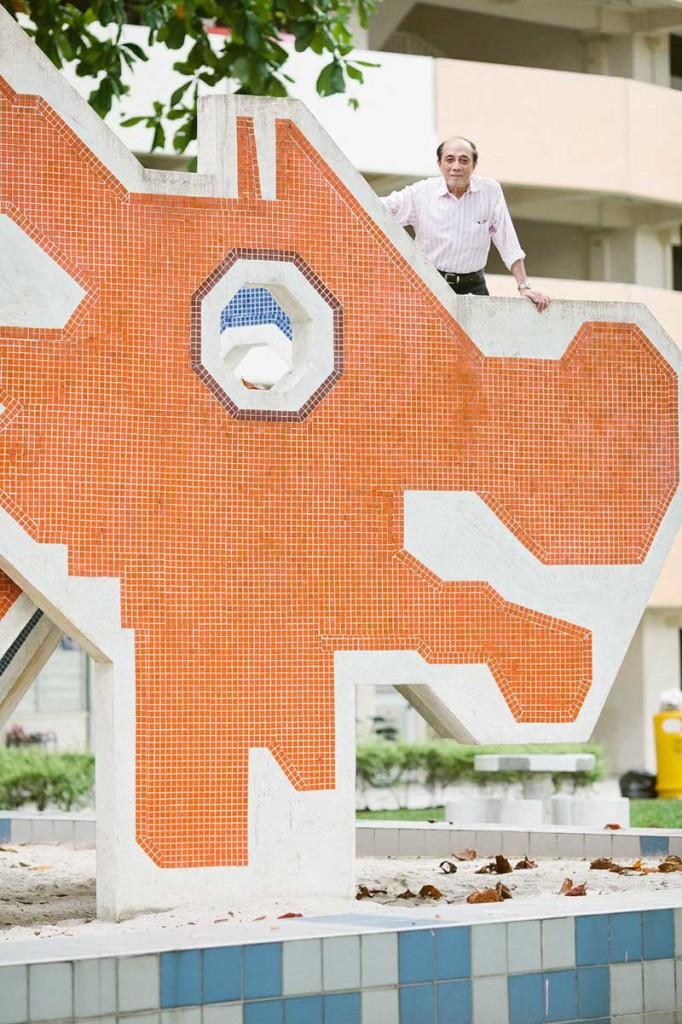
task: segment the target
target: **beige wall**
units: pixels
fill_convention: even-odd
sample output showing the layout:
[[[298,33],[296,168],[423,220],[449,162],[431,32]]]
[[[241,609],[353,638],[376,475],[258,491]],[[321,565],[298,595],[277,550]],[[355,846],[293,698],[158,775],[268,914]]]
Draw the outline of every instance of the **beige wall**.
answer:
[[[436,124],[440,139],[459,132],[475,139],[481,153],[480,172],[513,185],[591,191],[645,198],[682,207],[682,132],[682,92],[648,84],[609,77],[440,59],[436,61]]]

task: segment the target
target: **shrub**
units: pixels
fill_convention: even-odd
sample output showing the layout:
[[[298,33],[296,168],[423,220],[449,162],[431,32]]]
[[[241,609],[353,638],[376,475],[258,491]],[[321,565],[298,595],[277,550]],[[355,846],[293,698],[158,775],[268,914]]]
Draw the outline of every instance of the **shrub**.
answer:
[[[396,785],[419,780],[433,792],[439,787],[468,782],[484,785],[493,778],[474,771],[474,758],[476,754],[493,753],[525,754],[530,753],[593,753],[596,758],[595,770],[573,774],[558,773],[554,777],[555,784],[567,783],[577,787],[589,786],[606,775],[606,767],[602,747],[592,744],[567,744],[511,746],[483,746],[463,745],[451,740],[438,740],[420,743],[390,742],[380,740],[359,743],[356,750],[356,774],[361,787]],[[521,771],[508,771],[494,774],[494,781],[513,783],[531,777],[532,773]]]
[[[9,748],[5,749],[0,748],[0,807],[11,810],[34,803],[39,811],[52,807],[67,811],[91,801],[94,788],[94,755],[82,753],[49,753],[44,751]]]

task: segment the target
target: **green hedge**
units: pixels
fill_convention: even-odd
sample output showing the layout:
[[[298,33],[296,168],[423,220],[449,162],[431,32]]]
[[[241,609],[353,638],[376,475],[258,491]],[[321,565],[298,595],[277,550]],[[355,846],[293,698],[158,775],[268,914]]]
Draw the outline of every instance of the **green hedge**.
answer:
[[[570,744],[511,746],[484,746],[462,745],[450,740],[441,740],[419,743],[381,741],[358,743],[356,755],[356,775],[361,786],[380,786],[405,785],[418,780],[434,791],[437,787],[466,782],[474,782],[480,785],[489,779],[474,770],[474,758],[476,754],[495,753],[525,754],[530,753],[593,753],[596,757],[595,769],[587,772],[554,775],[555,784],[566,782],[579,787],[592,784],[605,776],[606,769],[602,747],[591,744]],[[495,781],[511,783],[521,781],[532,774],[521,770],[495,773]]]
[[[94,755],[84,753],[50,753],[33,749],[0,748],[0,809],[14,809],[34,803],[39,811],[51,807],[67,811],[92,802],[94,787]]]

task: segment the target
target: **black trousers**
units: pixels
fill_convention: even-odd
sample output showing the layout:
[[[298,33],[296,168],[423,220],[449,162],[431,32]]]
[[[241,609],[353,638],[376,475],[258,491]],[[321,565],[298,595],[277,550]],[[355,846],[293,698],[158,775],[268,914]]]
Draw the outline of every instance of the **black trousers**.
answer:
[[[454,292],[459,295],[465,295],[469,294],[487,296],[490,294],[487,287],[483,273],[463,275],[447,274],[446,272],[440,271],[440,272]],[[466,278],[463,280],[456,280],[462,277]]]

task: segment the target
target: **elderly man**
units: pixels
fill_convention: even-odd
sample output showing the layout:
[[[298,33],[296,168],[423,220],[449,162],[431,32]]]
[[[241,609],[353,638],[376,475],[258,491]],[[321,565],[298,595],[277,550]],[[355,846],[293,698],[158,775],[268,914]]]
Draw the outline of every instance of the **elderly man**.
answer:
[[[420,247],[457,294],[488,295],[484,272],[492,238],[507,267],[514,276],[520,294],[531,301],[540,313],[550,305],[550,297],[532,288],[527,280],[524,263],[525,253],[521,248],[506,204],[502,189],[497,181],[474,174],[478,159],[477,147],[470,140],[457,136],[439,144],[437,151],[437,163],[441,176],[419,181],[382,199],[384,206],[402,226],[412,225]]]

